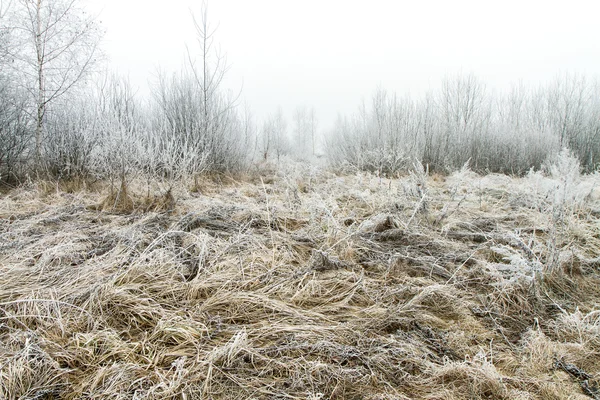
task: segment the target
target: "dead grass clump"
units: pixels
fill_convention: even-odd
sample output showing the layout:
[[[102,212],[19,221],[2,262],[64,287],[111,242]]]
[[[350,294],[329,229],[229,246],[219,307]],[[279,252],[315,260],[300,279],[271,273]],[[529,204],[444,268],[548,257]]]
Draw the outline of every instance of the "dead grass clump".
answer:
[[[7,400],[55,398],[59,398],[69,386],[67,376],[69,371],[60,367],[59,363],[49,354],[44,349],[43,340],[33,331],[20,331],[16,330],[9,333],[3,332],[0,341],[0,397]]]
[[[70,328],[80,331],[87,331],[94,325],[90,314],[76,305],[50,298],[43,298],[38,294],[32,294],[30,298],[8,301],[0,304],[2,315],[0,319],[3,323],[4,327],[19,330],[25,327],[31,327],[44,332],[44,334],[53,338],[61,338],[65,336]]]
[[[310,262],[310,266],[313,270],[321,272],[326,271],[342,269],[351,269],[351,266],[337,258],[329,256],[325,252],[317,250],[313,250]]]
[[[438,265],[417,260],[413,260],[403,257],[392,261],[390,268],[390,273],[396,276],[422,277],[426,277],[446,282],[452,278],[452,275],[445,267]]]
[[[577,310],[571,313],[564,312],[559,315],[557,319],[552,321],[549,325],[549,335],[557,341],[564,343],[572,343],[581,347],[582,351],[577,358],[573,358],[571,353],[571,359],[583,368],[587,370],[600,370],[600,311],[596,310],[586,313]]]
[[[140,205],[143,211],[148,212],[170,212],[174,210],[176,204],[176,200],[172,192],[172,188],[169,188],[164,194],[148,197],[143,200]]]
[[[118,212],[125,213],[129,213],[133,212],[136,208],[136,204],[131,196],[129,195],[127,182],[123,179],[121,182],[120,188],[117,190],[111,187],[111,193],[105,198],[101,202],[96,208],[97,210]]]
[[[597,300],[600,289],[600,281],[596,275],[592,276],[583,276],[576,274],[571,274],[562,270],[553,270],[543,274],[540,279],[540,287],[544,292],[539,296],[554,304],[560,303],[562,308],[569,308],[573,309],[577,307],[588,309],[588,307],[583,305],[589,303],[593,304]]]
[[[119,332],[133,338],[137,336],[153,329],[161,318],[164,311],[158,302],[151,297],[145,296],[140,287],[132,286],[121,286],[116,288],[107,290],[100,300],[102,305],[100,311],[103,316],[104,323]]]
[[[152,381],[148,377],[148,372],[146,371],[137,364],[133,364],[118,362],[114,362],[109,364],[98,366],[83,376],[74,375],[78,378],[71,387],[73,389],[64,398],[68,400],[74,400],[79,398],[100,399],[112,398],[122,400],[130,398],[158,398],[148,394],[148,387],[152,387]]]
[[[356,312],[355,307],[359,307],[363,309],[373,306],[373,302],[363,288],[361,276],[350,272],[338,271],[332,271],[329,273],[322,273],[303,283],[298,288],[291,299],[292,304],[324,314],[328,314],[333,312],[337,312],[339,317],[349,312],[352,313]]]
[[[419,290],[417,294],[400,307],[404,310],[425,310],[429,313],[442,318],[447,321],[461,318],[468,313],[464,303],[456,297],[457,295],[452,287],[447,285],[436,285],[432,284]]]
[[[449,399],[464,399],[468,398],[481,399],[514,399],[510,391],[503,381],[503,376],[489,360],[485,359],[485,356],[481,355],[471,361],[453,362],[449,362],[441,366],[436,366],[431,372],[431,378],[426,384],[431,390],[423,398],[436,399],[440,398]]]
[[[144,196],[135,195],[126,181],[122,181],[118,191],[111,187],[110,194],[106,197],[98,204],[89,208],[94,210],[114,212],[118,213],[129,214],[140,211],[143,212],[171,212],[175,209],[176,203],[176,199],[173,193],[173,188],[171,187],[159,194],[151,194],[149,188]]]
[[[135,348],[116,332],[110,329],[103,329],[84,333],[79,332],[55,345],[49,345],[53,356],[60,364],[72,371],[84,372],[86,369],[118,363],[124,362],[135,363],[143,360],[135,350]]]
[[[368,232],[379,233],[393,229],[399,228],[399,224],[397,220],[391,215],[379,214],[363,222],[359,228],[360,232]],[[346,221],[343,223],[346,224]]]
[[[153,343],[160,347],[178,346],[183,347],[191,343],[199,343],[210,336],[211,331],[207,325],[199,321],[188,321],[185,317],[176,315],[162,317],[154,328],[148,339]]]
[[[250,178],[242,174],[237,174],[218,172],[205,172],[207,173],[197,174],[193,177],[193,181],[189,189],[190,193],[195,193],[207,195],[213,193],[217,193],[225,187],[238,185],[242,182],[249,180]]]
[[[598,380],[586,371],[598,371],[598,354],[591,354],[584,344],[569,342],[562,339],[555,341],[539,330],[530,330],[523,338],[523,361],[516,371],[516,375],[523,378],[528,377],[537,377],[536,386],[541,397],[554,399],[565,398],[566,393],[570,396],[577,392],[583,399],[585,395],[596,399],[600,393],[598,389]]]
[[[515,343],[519,341],[521,337],[535,322],[537,317],[544,320],[548,317],[547,312],[553,313],[556,311],[548,306],[552,303],[546,298],[541,297],[535,286],[525,282],[509,285],[503,285],[494,289],[491,293],[479,297],[483,307],[477,309],[476,313],[483,317],[489,325],[501,333],[503,340],[509,343]]]

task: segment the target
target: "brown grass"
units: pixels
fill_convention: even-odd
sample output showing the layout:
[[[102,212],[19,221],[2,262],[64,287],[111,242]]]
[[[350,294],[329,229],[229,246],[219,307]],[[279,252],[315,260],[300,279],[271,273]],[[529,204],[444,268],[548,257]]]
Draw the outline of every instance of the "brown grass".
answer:
[[[596,379],[600,371],[599,250],[598,220],[599,198],[561,205],[572,210],[557,219],[546,189],[554,182],[496,176],[479,177],[469,172],[427,179],[425,200],[411,177],[388,180],[365,174],[338,176],[314,169],[291,170],[269,172],[269,179],[209,177],[147,193],[143,182],[131,182],[107,195],[107,190],[48,191],[36,186],[17,188],[2,196],[0,206],[0,399],[414,399],[532,399],[599,398]],[[585,187],[595,184],[596,176],[581,180]],[[550,260],[561,267],[550,269]]]

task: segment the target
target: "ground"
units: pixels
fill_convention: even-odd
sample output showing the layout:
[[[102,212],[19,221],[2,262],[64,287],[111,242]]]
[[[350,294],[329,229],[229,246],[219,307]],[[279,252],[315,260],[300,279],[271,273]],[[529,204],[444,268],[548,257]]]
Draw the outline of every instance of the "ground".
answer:
[[[35,183],[7,191],[0,200],[0,398],[11,399],[568,399],[600,398],[596,378],[600,372],[600,177],[534,173],[522,178],[493,175],[482,176],[465,169],[449,176],[430,175],[418,168],[406,176],[386,178],[364,173],[335,174],[319,168],[295,165],[238,176],[199,177],[190,182],[127,181],[125,197],[107,183],[72,189],[61,184]]]

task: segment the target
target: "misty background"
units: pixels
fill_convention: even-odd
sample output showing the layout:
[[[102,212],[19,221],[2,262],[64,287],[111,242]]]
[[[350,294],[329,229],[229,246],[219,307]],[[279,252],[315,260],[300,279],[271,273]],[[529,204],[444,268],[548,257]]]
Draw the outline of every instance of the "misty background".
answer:
[[[242,100],[248,103],[258,118],[263,118],[281,105],[288,119],[298,105],[314,106],[318,111],[321,129],[330,129],[338,113],[354,112],[362,100],[369,97],[378,86],[403,94],[419,95],[439,87],[442,78],[448,74],[473,73],[492,89],[504,90],[520,82],[542,84],[565,72],[594,75],[600,67],[600,50],[596,16],[600,8],[595,1],[505,1],[500,3],[475,1],[360,1],[316,0],[294,1],[259,0],[250,2],[242,0],[216,0],[208,3],[209,23],[217,29],[215,38],[230,65],[225,85],[236,92],[242,89]],[[129,76],[142,93],[147,93],[147,82],[153,80],[157,67],[174,72],[184,63],[186,47],[195,44],[195,34],[190,14],[201,15],[201,1],[172,0],[168,2],[133,0],[88,0],[106,29],[103,45],[112,67]]]

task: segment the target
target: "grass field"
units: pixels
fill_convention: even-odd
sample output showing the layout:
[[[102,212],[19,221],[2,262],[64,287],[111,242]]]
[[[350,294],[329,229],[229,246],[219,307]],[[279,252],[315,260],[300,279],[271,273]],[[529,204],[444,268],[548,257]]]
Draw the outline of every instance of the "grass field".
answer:
[[[313,167],[293,166],[251,177],[206,177],[189,184],[179,183],[169,191],[158,183],[128,182],[126,197],[104,184],[73,190],[60,185],[38,183],[8,191],[0,201],[0,399],[600,399],[596,378],[600,373],[600,175],[532,174],[520,179],[499,175],[478,176],[466,169],[449,176],[428,175],[422,169],[393,180],[362,173],[338,175]]]

